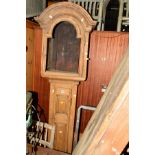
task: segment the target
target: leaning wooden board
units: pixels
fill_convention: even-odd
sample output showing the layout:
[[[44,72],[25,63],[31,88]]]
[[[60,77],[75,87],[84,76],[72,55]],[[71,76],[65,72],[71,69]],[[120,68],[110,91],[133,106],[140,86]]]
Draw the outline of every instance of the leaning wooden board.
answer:
[[[122,151],[129,140],[128,135],[128,97],[129,93],[128,88],[128,79],[129,81],[128,75],[129,71],[128,67],[128,52],[126,52],[125,55],[117,69],[110,83],[106,92],[101,99],[97,107],[97,108],[88,124],[79,142],[75,148],[72,155],[115,155],[113,154],[119,155]]]

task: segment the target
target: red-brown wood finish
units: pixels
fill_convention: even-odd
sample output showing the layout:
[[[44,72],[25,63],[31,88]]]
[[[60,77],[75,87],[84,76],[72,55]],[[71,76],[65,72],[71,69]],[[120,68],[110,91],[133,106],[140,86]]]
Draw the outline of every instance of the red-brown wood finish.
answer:
[[[41,57],[42,41],[42,31],[40,27],[36,27],[34,30],[34,34],[35,38],[34,43],[34,65],[33,78],[34,76],[33,83],[33,91],[37,93],[38,95],[38,103],[44,111],[45,117],[46,117],[46,121],[48,120],[49,108],[49,97],[50,85],[48,79],[42,78],[41,75]],[[43,116],[43,114],[41,118],[41,119],[45,120]]]
[[[40,109],[38,106],[38,110],[39,110],[43,109],[44,115],[41,115],[41,120],[46,121],[48,120],[49,98],[49,89],[50,85],[47,79],[41,77],[41,73],[40,75],[41,69],[41,57],[42,35],[42,31],[40,27],[37,23],[32,22],[28,20],[26,20],[26,28],[32,29],[32,30],[34,33],[33,47],[34,47],[33,51],[31,51],[33,54],[33,70],[32,68],[33,75],[30,77],[34,78],[32,80],[32,90],[29,90],[36,93],[38,97],[38,103],[40,107]]]
[[[117,33],[119,32],[113,32],[103,31],[105,32],[98,31],[94,31],[91,35],[90,43],[89,58],[90,58],[88,66],[88,73],[87,80],[82,82],[81,81],[78,87],[77,104],[77,108],[81,105],[85,105],[94,106],[96,107],[99,102],[100,99],[103,94],[101,91],[101,88],[102,84],[108,85],[114,72],[118,65],[122,57],[128,46],[129,38],[129,37],[128,33],[123,32]],[[91,111],[82,111],[80,127],[80,132],[83,132],[93,112]]]

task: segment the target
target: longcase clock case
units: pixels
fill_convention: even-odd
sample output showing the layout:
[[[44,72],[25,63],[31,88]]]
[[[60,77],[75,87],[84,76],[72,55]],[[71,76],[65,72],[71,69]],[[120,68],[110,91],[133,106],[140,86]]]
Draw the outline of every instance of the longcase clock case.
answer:
[[[88,56],[89,35],[92,29],[96,24],[92,19],[85,9],[80,6],[70,2],[60,2],[52,5],[45,9],[40,16],[35,18],[41,26],[43,31],[42,35],[42,45],[41,68],[41,76],[49,79],[50,84],[49,117],[48,122],[56,126],[54,142],[54,149],[66,152],[71,153],[72,149],[73,136],[73,132],[75,113],[77,90],[78,83],[86,79],[87,64]]]

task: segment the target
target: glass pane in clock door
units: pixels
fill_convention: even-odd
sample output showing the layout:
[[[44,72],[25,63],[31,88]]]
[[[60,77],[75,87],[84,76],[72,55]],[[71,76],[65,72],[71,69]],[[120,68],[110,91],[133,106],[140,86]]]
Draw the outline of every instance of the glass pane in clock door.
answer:
[[[78,73],[79,64],[80,50],[80,43],[81,39],[77,38],[76,35],[76,30],[74,26],[71,23],[67,22],[60,22],[60,23],[56,25],[53,31],[53,38],[49,38],[48,40],[47,49],[47,61],[46,70],[52,71],[65,72],[74,73]]]

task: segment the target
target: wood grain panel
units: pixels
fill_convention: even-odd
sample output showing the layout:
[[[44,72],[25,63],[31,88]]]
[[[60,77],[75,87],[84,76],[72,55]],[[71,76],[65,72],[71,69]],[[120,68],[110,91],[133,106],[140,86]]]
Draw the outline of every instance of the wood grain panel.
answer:
[[[122,60],[110,82],[106,92],[105,93],[102,97],[97,107],[97,108],[88,124],[81,139],[75,148],[72,154],[73,155],[115,155],[120,155],[120,154],[128,142],[129,139],[128,134],[129,125],[128,118],[128,106],[129,100],[128,102],[129,90],[129,61],[128,57],[129,57],[127,50]]]
[[[34,56],[33,58],[34,50],[34,30],[31,28],[27,27],[26,30],[26,91],[28,91],[32,90],[33,82],[32,84],[33,78],[33,60]]]
[[[106,31],[102,32],[95,31],[91,34],[89,55],[90,59],[88,66],[88,73],[87,80],[83,82],[81,82],[78,88],[77,104],[77,108],[81,105],[85,105],[94,106],[96,107],[100,99],[103,94],[101,91],[101,88],[102,84],[108,85],[114,72],[120,61],[124,53],[128,46],[128,42],[129,38],[128,33],[123,32],[117,33],[119,32],[110,32]],[[91,111],[83,111],[81,117],[80,132],[83,132],[93,112]]]
[[[39,26],[34,28],[34,37],[35,35],[34,42],[34,63],[33,78],[33,91],[37,93],[38,95],[38,103],[43,110],[44,115],[42,115],[41,119],[44,120],[45,120],[46,117],[46,121],[48,120],[49,102],[49,91],[50,85],[47,79],[41,77],[41,57],[42,41],[42,31]],[[44,117],[45,114],[45,119]]]

